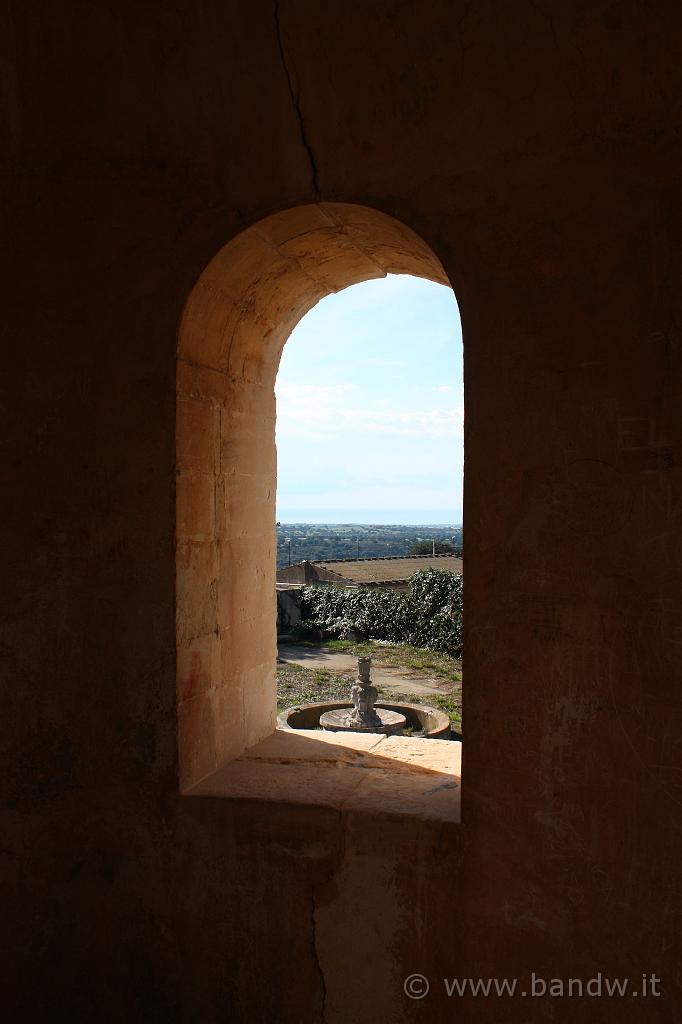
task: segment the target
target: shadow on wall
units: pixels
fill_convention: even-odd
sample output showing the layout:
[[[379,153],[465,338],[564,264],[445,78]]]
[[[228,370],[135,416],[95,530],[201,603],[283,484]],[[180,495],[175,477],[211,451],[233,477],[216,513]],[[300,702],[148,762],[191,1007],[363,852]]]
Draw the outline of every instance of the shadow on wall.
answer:
[[[294,630],[301,620],[301,609],[302,587],[285,588],[278,585],[276,590],[277,608],[277,636],[284,635]]]

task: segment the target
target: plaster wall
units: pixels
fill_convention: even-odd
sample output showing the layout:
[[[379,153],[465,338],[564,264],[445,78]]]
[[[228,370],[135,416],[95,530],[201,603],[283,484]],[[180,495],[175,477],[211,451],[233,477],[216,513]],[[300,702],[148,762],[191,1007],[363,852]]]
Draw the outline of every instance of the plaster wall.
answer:
[[[6,675],[3,851],[4,1007],[9,1019],[312,1021],[500,1021],[498,1000],[447,1000],[437,981],[443,975],[661,976],[663,998],[619,1003],[618,1020],[670,1022],[679,1018],[681,730],[680,699],[680,237],[678,64],[670,42],[682,28],[676,4],[458,4],[256,3],[9,5],[3,11],[5,266],[5,409],[12,417],[12,447],[5,456],[3,669]],[[175,647],[175,358],[181,314],[200,275],[225,245],[266,216],[315,202],[359,204],[408,225],[438,257],[458,297],[465,341],[467,555],[463,822],[457,826],[258,802],[184,798],[179,795]],[[575,1002],[506,1000],[504,1020],[613,1021],[613,1000]],[[422,1003],[405,1000],[401,978],[413,970],[430,976],[435,988]]]

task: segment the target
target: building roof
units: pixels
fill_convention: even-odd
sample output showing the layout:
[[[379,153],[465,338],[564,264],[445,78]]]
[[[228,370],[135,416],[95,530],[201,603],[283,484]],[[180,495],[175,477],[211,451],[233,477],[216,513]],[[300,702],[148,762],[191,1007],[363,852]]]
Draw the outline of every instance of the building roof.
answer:
[[[440,569],[462,574],[463,566],[462,559],[452,554],[438,554],[436,555],[396,556],[354,559],[335,559],[315,561],[312,565],[320,567],[345,579],[357,583],[394,582],[408,579],[415,572],[426,569]]]

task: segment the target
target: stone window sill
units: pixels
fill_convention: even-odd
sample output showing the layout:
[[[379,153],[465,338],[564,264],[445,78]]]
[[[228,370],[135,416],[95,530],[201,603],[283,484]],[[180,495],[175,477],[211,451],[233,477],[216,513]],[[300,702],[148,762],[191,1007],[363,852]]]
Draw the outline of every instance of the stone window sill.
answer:
[[[231,799],[326,807],[346,812],[403,817],[446,823],[460,823],[461,742],[408,737],[388,737],[371,734],[326,733],[319,730],[277,730],[273,734],[185,791],[184,796]]]

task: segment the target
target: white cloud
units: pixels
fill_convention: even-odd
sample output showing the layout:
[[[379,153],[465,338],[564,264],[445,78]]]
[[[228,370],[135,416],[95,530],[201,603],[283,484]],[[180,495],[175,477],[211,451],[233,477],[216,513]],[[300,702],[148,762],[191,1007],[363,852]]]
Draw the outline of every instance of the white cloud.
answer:
[[[314,437],[355,434],[383,434],[396,437],[431,439],[462,437],[463,411],[461,406],[445,406],[431,405],[427,408],[401,408],[387,400],[374,400],[372,405],[362,404],[353,384],[343,384],[322,386],[291,382],[279,377],[276,388],[279,426],[278,436]]]

